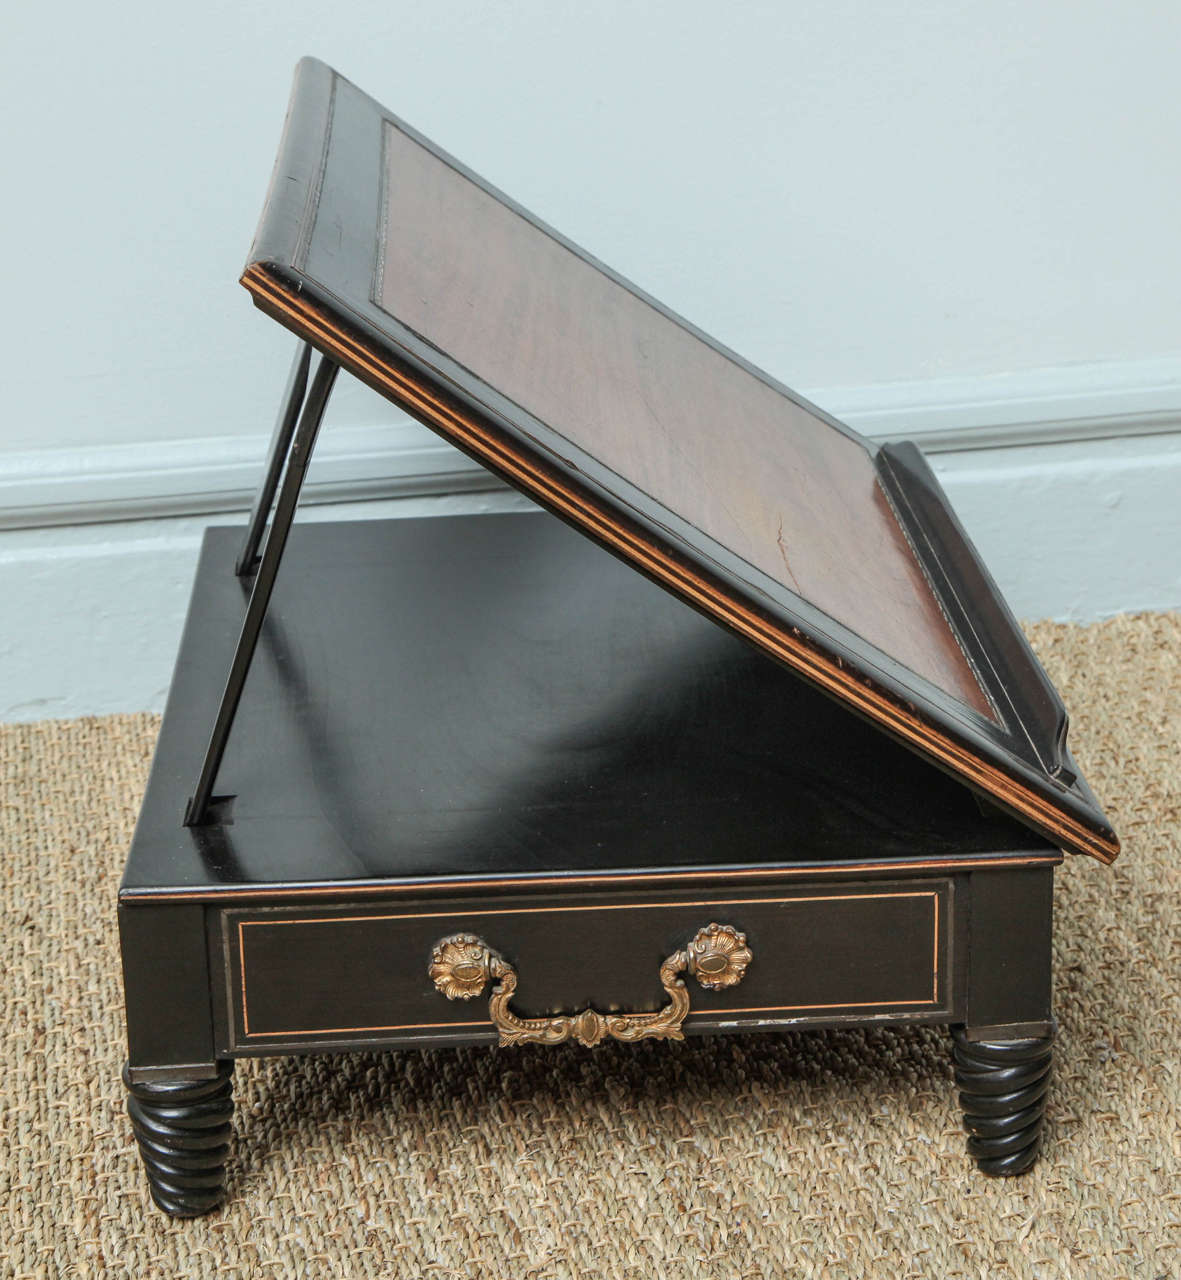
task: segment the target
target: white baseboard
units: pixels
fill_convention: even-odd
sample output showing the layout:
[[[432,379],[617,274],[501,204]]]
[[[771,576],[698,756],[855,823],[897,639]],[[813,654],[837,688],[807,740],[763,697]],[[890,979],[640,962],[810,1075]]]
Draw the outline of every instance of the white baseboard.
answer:
[[[930,454],[1181,432],[1181,360],[1142,360],[976,377],[939,378],[848,388],[822,388],[804,392],[810,400],[875,440],[911,438]],[[270,438],[265,426],[258,434],[0,453],[0,530],[242,511],[249,507]],[[422,426],[400,415],[373,425],[333,427],[330,415],[318,444],[305,489],[305,504],[369,501],[501,487],[487,472]]]
[[[952,377],[819,390],[808,397],[874,440],[911,438],[928,453],[955,452],[1174,432],[1181,431],[1181,358],[1167,358],[1036,369],[1016,373]]]
[[[46,449],[0,455],[0,529],[34,528],[248,511],[261,474],[269,437],[263,433],[249,436],[200,438],[72,449]],[[405,418],[370,426],[324,427],[301,498],[305,505],[367,501],[503,487],[494,477],[427,429]]]
[[[836,393],[825,404],[872,435],[937,443],[932,462],[960,516],[1018,616],[1086,621],[1124,611],[1181,608],[1181,399],[1165,378],[1113,390],[1118,379],[1077,379],[1073,393],[1046,374],[1024,380],[1025,399],[974,383],[978,399],[957,401],[946,383],[942,402],[930,388],[898,391],[893,407],[884,391],[847,396],[843,414]],[[266,444],[260,438],[110,449],[59,457],[50,451],[0,460],[0,560],[0,721],[161,709],[167,687],[202,529],[211,514],[246,507]],[[326,429],[309,484],[311,505],[301,520],[521,509],[530,504],[510,491],[473,492],[490,481],[474,464],[410,422],[390,427]],[[441,488],[451,496],[421,496]]]
[[[1069,442],[975,452],[938,454],[930,460],[960,518],[1015,612],[1020,618],[1086,622],[1124,612],[1181,609],[1181,432],[1168,435]]]
[[[1018,616],[1087,620],[1129,610],[1181,608],[1181,433],[1176,435],[939,455],[933,462],[959,514]],[[0,533],[0,598],[6,602],[0,648],[0,720],[23,720],[162,708],[205,518],[187,518],[28,530]],[[516,494],[501,492],[314,507],[299,518],[316,519],[523,509],[530,505]]]

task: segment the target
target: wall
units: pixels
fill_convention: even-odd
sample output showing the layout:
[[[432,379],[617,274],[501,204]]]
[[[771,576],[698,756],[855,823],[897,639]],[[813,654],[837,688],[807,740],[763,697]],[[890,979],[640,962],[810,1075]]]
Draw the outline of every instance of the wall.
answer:
[[[1055,0],[1039,4],[897,3],[547,3],[416,5],[362,0],[332,13],[307,1],[164,6],[132,0],[120,6],[21,6],[5,19],[6,171],[16,177],[0,216],[6,246],[5,409],[0,425],[0,591],[5,607],[0,718],[158,706],[201,522],[241,507],[256,477],[289,347],[236,286],[277,143],[292,64],[305,51],[325,58],[491,180],[708,331],[860,428],[881,437],[912,435],[932,450],[962,516],[1021,614],[1070,617],[1179,605],[1177,480],[1181,478],[1181,286],[1175,224],[1181,190],[1181,121],[1172,94],[1181,10],[1164,0],[1115,6]],[[312,477],[312,502],[387,500],[478,485],[469,465],[363,388],[341,387]]]

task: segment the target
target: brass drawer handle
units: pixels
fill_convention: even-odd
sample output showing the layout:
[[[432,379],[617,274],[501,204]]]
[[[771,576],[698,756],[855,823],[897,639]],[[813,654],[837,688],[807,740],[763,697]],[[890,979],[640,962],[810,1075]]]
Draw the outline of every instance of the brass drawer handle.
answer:
[[[508,1005],[519,982],[515,969],[475,934],[459,933],[440,940],[433,948],[428,972],[437,989],[450,1000],[478,997],[491,979],[495,984],[490,999],[490,1017],[498,1031],[500,1044],[539,1043],[554,1044],[573,1039],[590,1048],[608,1036],[625,1042],[648,1038],[683,1040],[682,1024],[689,1011],[689,993],[680,974],[687,970],[707,989],[722,989],[740,982],[753,956],[744,935],[731,926],[712,923],[695,935],[686,948],[670,955],[660,967],[660,980],[670,999],[664,1007],[653,1013],[601,1013],[590,1007],[578,1013],[526,1019],[515,1014]]]

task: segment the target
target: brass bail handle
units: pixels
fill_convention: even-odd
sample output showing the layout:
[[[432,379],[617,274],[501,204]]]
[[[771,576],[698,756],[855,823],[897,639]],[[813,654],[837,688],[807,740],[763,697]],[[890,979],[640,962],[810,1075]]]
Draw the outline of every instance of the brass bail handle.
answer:
[[[490,1017],[498,1031],[501,1045],[528,1043],[556,1044],[571,1039],[591,1048],[607,1037],[629,1042],[644,1039],[683,1040],[682,1025],[690,1006],[689,994],[681,975],[688,970],[705,989],[720,990],[740,983],[753,956],[744,934],[731,926],[713,923],[698,931],[685,948],[670,955],[660,967],[660,980],[670,1000],[663,1008],[653,1013],[601,1013],[591,1007],[577,1013],[537,1018],[521,1018],[509,1007],[519,979],[515,969],[477,935],[462,932],[442,939],[433,946],[428,973],[437,989],[449,1000],[466,1000],[480,995],[491,980],[494,984],[490,999]]]

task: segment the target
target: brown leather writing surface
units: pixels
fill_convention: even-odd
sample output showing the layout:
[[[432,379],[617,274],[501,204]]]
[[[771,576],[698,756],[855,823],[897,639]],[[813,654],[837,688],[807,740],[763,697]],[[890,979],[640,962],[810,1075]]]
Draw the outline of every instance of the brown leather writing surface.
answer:
[[[750,564],[986,716],[992,712],[893,514],[865,448],[759,379],[562,245],[388,123],[385,136],[383,253],[378,299],[385,311],[524,409]]]

